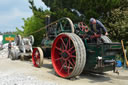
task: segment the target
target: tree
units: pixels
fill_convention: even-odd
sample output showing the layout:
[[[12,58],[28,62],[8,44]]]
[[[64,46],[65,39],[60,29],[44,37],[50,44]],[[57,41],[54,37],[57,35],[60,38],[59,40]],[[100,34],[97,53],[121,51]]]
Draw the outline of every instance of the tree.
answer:
[[[27,37],[25,36],[33,35],[35,37],[35,41],[34,45],[40,45],[41,43],[42,37],[43,39],[43,34],[45,33],[45,29],[40,30],[41,28],[45,26],[45,16],[48,14],[50,14],[50,11],[46,10],[45,11],[41,8],[37,9],[34,4],[33,0],[29,0],[30,6],[31,4],[30,8],[31,8],[33,12],[33,16],[26,18],[28,19],[23,18],[22,20],[24,21],[24,26],[20,26],[23,28],[23,31],[19,30],[21,29],[16,28],[17,31],[16,34],[22,34],[20,35]],[[41,30],[38,32],[36,31]]]
[[[127,6],[128,2],[127,0],[124,0],[120,1],[120,6],[117,8],[110,11],[111,12],[106,15],[108,16],[103,16],[105,17],[101,20],[104,21],[105,26],[108,28],[109,36],[110,34],[111,39],[115,41],[119,41],[123,39],[125,42],[128,41],[128,37],[127,39],[128,35],[128,23],[127,25],[128,19],[128,4]]]
[[[54,21],[59,19],[63,17],[67,17],[71,18],[72,21],[75,22],[83,21],[87,23],[85,24],[88,24],[90,18],[93,17],[101,20],[105,25],[108,29],[109,34],[111,38],[112,39],[116,41],[120,41],[121,39],[128,40],[127,38],[128,34],[127,35],[128,29],[126,28],[128,28],[127,24],[128,20],[128,1],[126,0],[42,0],[49,8],[50,6],[50,11],[46,10],[44,12],[43,8],[36,8],[36,6],[34,4],[33,0],[29,0],[30,6],[30,10],[31,8],[33,12],[33,16],[26,19],[22,19],[24,20],[24,26],[21,27],[25,30],[23,32],[17,28],[17,31],[22,34],[25,35],[29,35],[29,34],[38,30],[42,27],[45,26],[45,17],[46,15],[50,15],[51,17],[51,21]],[[44,32],[44,30],[40,32],[38,32],[33,34],[35,37],[42,36]],[[41,38],[39,38],[39,40],[38,44],[41,42]],[[36,43],[38,41],[37,39]]]
[[[86,21],[87,21],[92,17],[98,18],[104,15],[106,15],[106,13],[110,11],[114,8],[118,7],[120,3],[120,0],[42,0],[49,8],[50,6],[50,10],[55,13],[57,14],[51,16],[53,17],[51,18],[55,19],[62,18],[60,17],[67,16],[65,15],[63,15],[64,14],[68,12],[69,13],[72,15],[70,16],[67,15],[69,17],[73,20],[76,21],[78,20],[75,18],[80,16],[75,16],[75,15],[72,10],[73,9],[77,10],[78,11],[85,16],[86,16]],[[57,17],[54,16],[59,15],[58,17]],[[73,14],[74,16],[73,18],[72,16]],[[62,15],[62,13],[63,10],[63,13]],[[66,8],[66,12],[65,10]]]
[[[122,40],[122,39],[126,41],[128,41],[128,37],[127,39],[128,35],[128,6],[127,8],[123,9],[125,8],[121,9],[123,8],[118,8],[111,11],[111,15],[110,15],[106,17],[104,23],[105,21],[105,24],[108,29],[109,34],[113,40],[118,41]]]

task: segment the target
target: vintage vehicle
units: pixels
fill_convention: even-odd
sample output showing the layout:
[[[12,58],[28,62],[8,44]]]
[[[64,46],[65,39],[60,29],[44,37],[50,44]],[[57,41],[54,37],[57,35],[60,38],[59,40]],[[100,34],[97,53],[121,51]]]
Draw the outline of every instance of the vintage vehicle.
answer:
[[[42,48],[38,47],[33,49],[32,58],[33,63],[35,67],[40,67],[44,64],[43,63],[44,56],[47,57],[51,56],[52,64],[56,73],[61,77],[66,78],[71,78],[79,75],[83,72],[88,72],[88,71],[100,73],[107,71],[114,70],[115,73],[116,60],[115,58],[116,54],[120,54],[122,48],[120,43],[115,43],[110,40],[107,36],[98,34],[97,35],[93,35],[93,34],[83,22],[81,22],[74,24],[73,23],[70,19],[65,17],[66,18],[61,18],[61,19],[53,23],[52,23],[46,27],[46,34],[42,41]]]
[[[34,43],[34,38],[31,34],[29,37],[22,38],[21,35],[18,35],[16,36],[14,42],[15,40],[16,45],[14,45],[12,46],[10,51],[9,54],[9,58],[11,58],[13,60],[19,59],[24,60],[24,58],[31,58],[32,54],[33,51],[32,46]]]

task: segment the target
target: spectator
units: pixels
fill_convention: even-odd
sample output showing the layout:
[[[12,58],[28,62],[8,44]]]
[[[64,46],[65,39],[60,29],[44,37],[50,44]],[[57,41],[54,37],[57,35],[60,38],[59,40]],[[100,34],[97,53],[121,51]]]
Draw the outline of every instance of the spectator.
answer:
[[[11,49],[12,45],[10,40],[8,46],[8,59],[11,53]]]

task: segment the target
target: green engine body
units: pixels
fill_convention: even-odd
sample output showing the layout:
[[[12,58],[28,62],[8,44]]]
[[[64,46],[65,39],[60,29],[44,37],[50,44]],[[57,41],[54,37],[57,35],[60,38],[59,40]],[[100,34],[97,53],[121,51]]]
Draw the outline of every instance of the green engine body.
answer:
[[[84,69],[85,73],[87,71],[97,72],[99,73],[112,70],[115,70],[116,60],[116,56],[117,54],[121,54],[122,52],[122,47],[120,43],[115,43],[110,40],[107,36],[101,35],[100,39],[102,40],[100,42],[96,42],[94,38],[94,40],[89,39],[90,37],[88,36],[94,35],[90,32],[86,33],[80,30],[78,26],[78,24],[73,24],[75,31],[74,29],[74,33],[80,37],[84,43],[86,50],[86,63]],[[42,48],[44,52],[45,56],[46,57],[50,57],[51,53],[50,55],[51,51],[52,45],[56,37],[61,33],[72,33],[70,32],[72,31],[67,29],[72,29],[67,26],[67,28],[63,26],[63,23],[61,19],[60,22],[58,22],[56,26],[51,27],[47,28],[48,31],[46,35],[48,37],[45,37],[42,41]],[[59,25],[62,24],[62,26]],[[82,36],[85,35],[84,37]],[[59,27],[61,28],[58,28]]]

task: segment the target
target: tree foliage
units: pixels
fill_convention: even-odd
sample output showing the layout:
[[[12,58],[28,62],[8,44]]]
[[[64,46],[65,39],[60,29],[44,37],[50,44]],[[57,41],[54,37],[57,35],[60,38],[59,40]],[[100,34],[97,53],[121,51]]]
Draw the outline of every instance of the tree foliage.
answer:
[[[119,41],[123,39],[123,40],[128,41],[128,37],[127,39],[128,35],[128,7],[124,9],[123,7],[123,9],[119,8],[112,10],[110,15],[106,17],[104,22],[105,22],[106,27],[107,27],[110,34],[109,34],[112,39],[116,41]]]
[[[76,16],[72,17],[73,14],[76,15],[70,10],[74,9],[78,11],[85,16],[86,16],[86,21],[90,19],[92,17],[99,18],[99,17],[104,15],[108,12],[112,10],[114,8],[118,7],[120,3],[120,0],[41,0],[48,6],[48,8],[49,6],[51,11],[56,13],[56,14],[55,16],[53,15],[53,18],[58,19],[58,17],[61,18],[61,17],[66,16],[70,17],[71,19],[75,21],[76,20],[75,18],[79,16]],[[67,13],[67,12],[71,14],[71,16],[66,15],[62,15],[66,13]],[[57,17],[55,17],[57,15],[60,15]],[[66,12],[65,10],[66,8]],[[62,13],[63,10],[63,14]]]
[[[83,21],[86,22],[88,25],[88,20],[92,17],[97,18],[95,19],[100,19],[105,26],[107,27],[109,34],[110,38],[114,40],[115,41],[121,41],[119,40],[124,39],[126,42],[128,39],[127,40],[128,34],[127,35],[128,30],[128,23],[127,25],[128,19],[128,0],[42,0],[49,8],[50,6],[50,10],[55,13],[52,17],[54,19],[58,19],[64,16],[70,17],[75,23],[75,21],[77,22],[81,20],[79,16],[76,16],[75,12],[74,14],[72,10],[73,9],[74,9],[78,11],[85,16],[86,19]],[[83,18],[82,16],[81,18]]]
[[[127,25],[128,19],[128,1],[126,0],[42,0],[46,5],[46,6],[50,7],[50,11],[46,10],[44,12],[43,8],[37,8],[34,4],[33,0],[29,0],[30,6],[30,10],[31,8],[33,12],[33,16],[26,19],[23,18],[24,24],[24,26],[22,26],[23,30],[24,31],[22,31],[17,28],[16,28],[18,33],[19,33],[22,35],[27,35],[25,36],[31,35],[29,34],[38,30],[42,27],[45,26],[45,17],[46,15],[50,15],[51,17],[51,21],[54,21],[59,19],[63,17],[67,17],[71,18],[73,22],[77,22],[82,21],[86,22],[87,25],[89,21],[88,20],[92,17],[97,18],[95,19],[100,19],[107,28],[110,36],[111,38],[112,39],[116,41],[121,41],[119,40],[124,39],[126,42],[128,39],[127,40],[128,34],[127,35],[128,30],[128,23]],[[33,34],[35,38],[36,45],[39,45],[41,41],[43,34],[46,31],[42,30],[43,31],[39,32]]]
[[[33,16],[26,18],[28,19],[23,18],[22,20],[24,21],[24,25],[20,27],[24,28],[23,29],[23,31],[19,30],[21,29],[16,28],[17,32],[16,34],[19,34],[25,37],[31,35],[33,35],[35,39],[35,41],[34,45],[40,45],[41,43],[42,37],[43,39],[43,34],[45,33],[45,29],[42,30],[38,32],[35,32],[45,26],[45,17],[46,15],[51,13],[51,12],[47,10],[43,11],[43,8],[41,8],[37,9],[34,4],[33,0],[29,0],[30,6],[31,4],[30,8],[31,8],[33,12]]]

